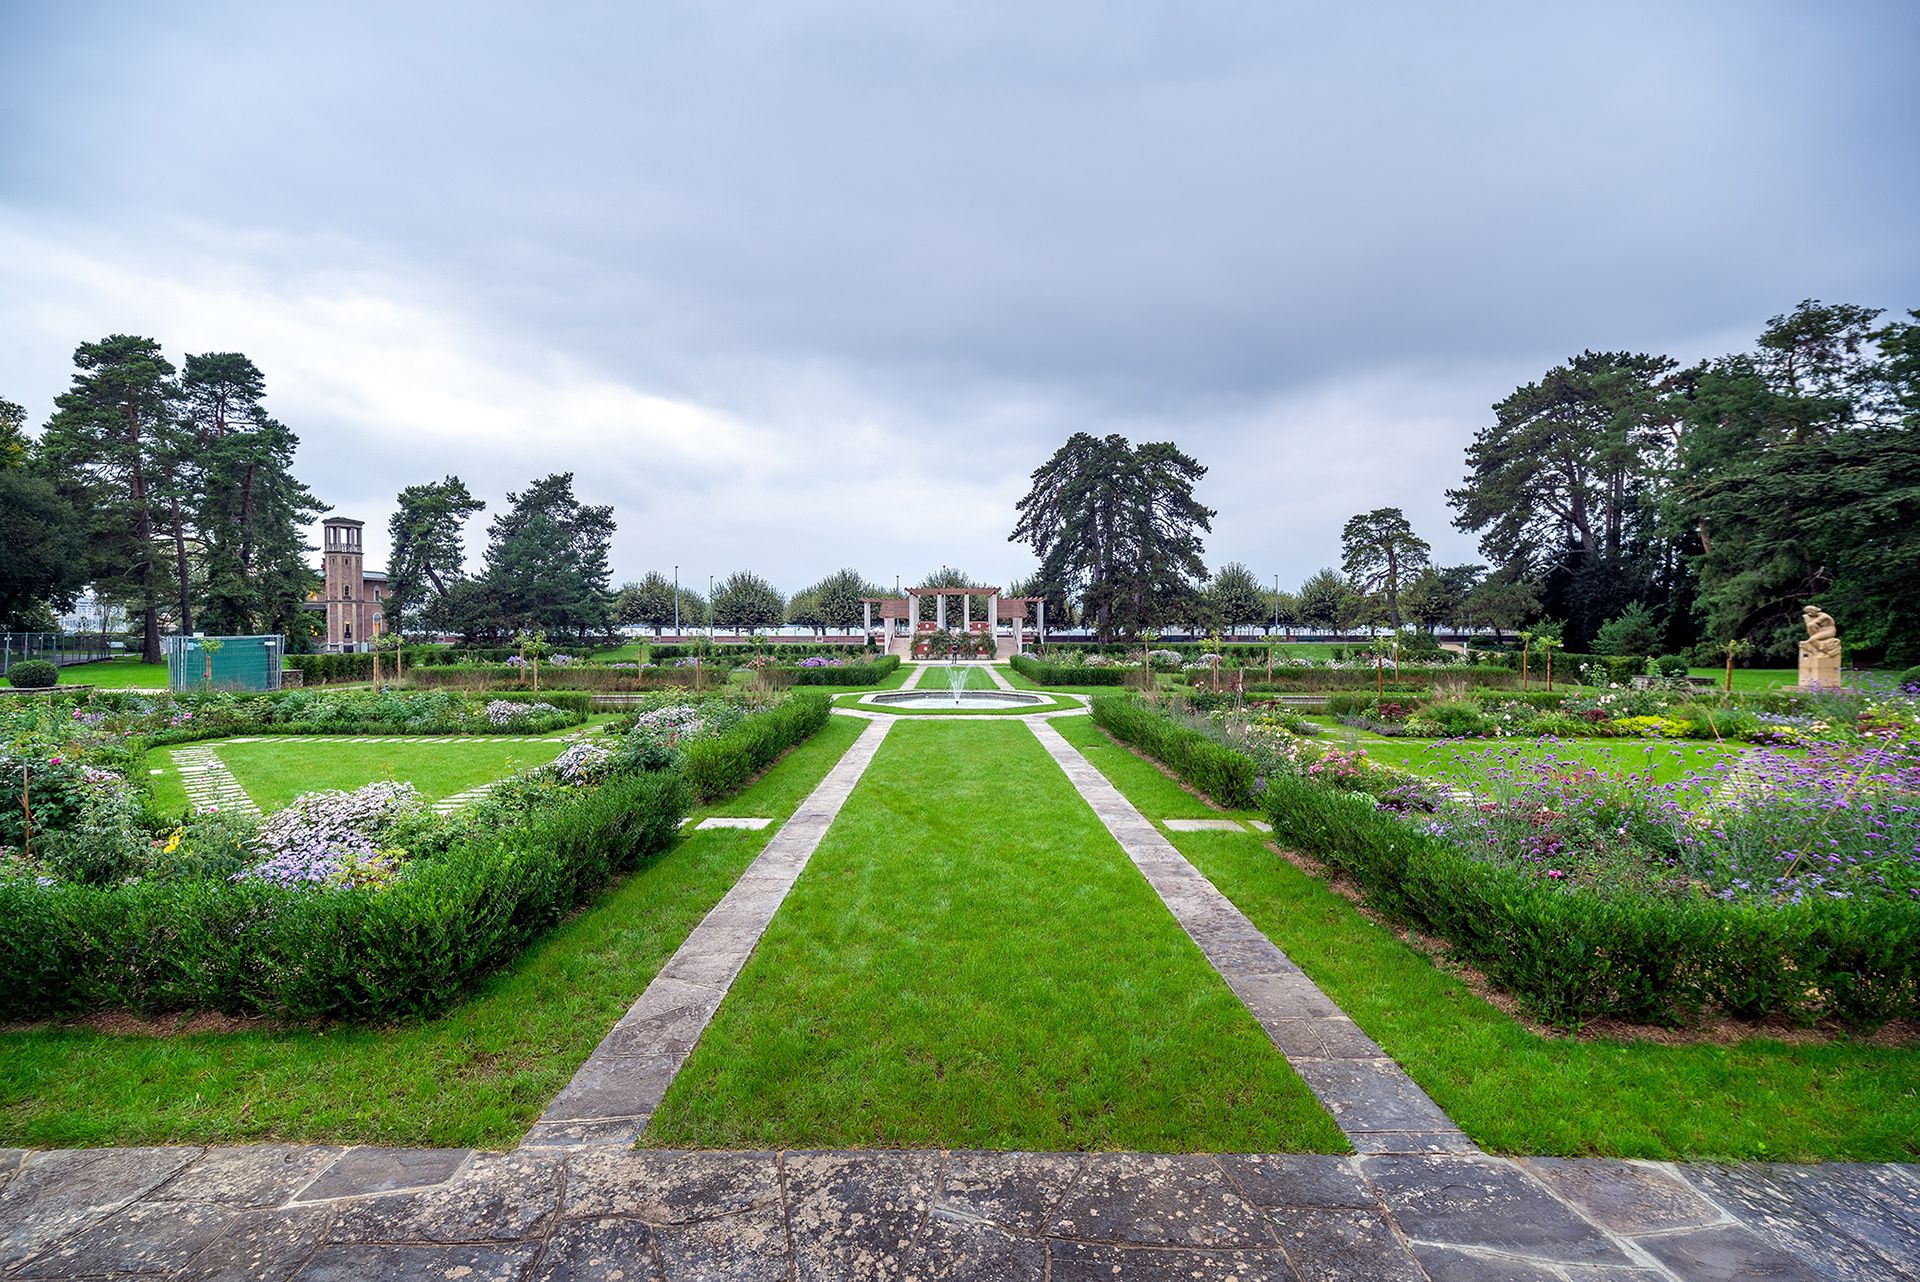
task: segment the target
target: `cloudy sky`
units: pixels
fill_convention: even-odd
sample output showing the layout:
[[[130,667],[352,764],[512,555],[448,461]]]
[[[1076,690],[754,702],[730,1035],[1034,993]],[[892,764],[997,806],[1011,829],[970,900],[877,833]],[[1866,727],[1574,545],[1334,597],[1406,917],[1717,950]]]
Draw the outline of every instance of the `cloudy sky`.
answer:
[[[950,562],[994,583],[1027,572],[1032,559],[1005,539],[1028,474],[1076,429],[1176,441],[1211,468],[1201,497],[1219,511],[1208,555],[1293,584],[1337,555],[1338,526],[1355,511],[1397,504],[1449,561],[1472,555],[1442,498],[1491,402],[1581,348],[1655,349],[1689,360],[1738,348],[1801,298],[1920,308],[1920,6],[1911,3],[1087,4],[60,4],[0,3],[0,392],[44,422],[78,342],[121,331],[156,336],[171,353],[240,349],[266,371],[272,409],[302,436],[299,473],[337,512],[367,520],[376,558],[397,489],[454,472],[495,506],[534,475],[571,469],[583,498],[616,506],[618,576],[679,564],[686,582],[748,566],[790,590],[845,563],[888,583]]]

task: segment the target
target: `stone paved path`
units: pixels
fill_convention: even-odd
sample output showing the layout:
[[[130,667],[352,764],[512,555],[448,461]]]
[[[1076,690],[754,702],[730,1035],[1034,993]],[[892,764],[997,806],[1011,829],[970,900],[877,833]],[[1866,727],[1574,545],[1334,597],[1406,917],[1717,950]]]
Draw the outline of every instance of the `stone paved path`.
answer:
[[[1048,723],[1028,718],[1029,727],[1185,929],[1328,1110],[1359,1153],[1474,1153],[1476,1148],[1414,1081],[1225,897],[1098,770]]]
[[[602,1147],[524,1148],[508,1153],[262,1145],[258,1147],[0,1152],[0,1278],[496,1279],[679,1282],[701,1279],[1017,1279],[1030,1281],[1272,1279],[1288,1282],[1671,1282],[1745,1278],[1803,1282],[1873,1282],[1920,1277],[1920,1180],[1909,1167],[1679,1166],[1592,1160],[1515,1162],[1479,1156],[1033,1154],[912,1151],[728,1153]]]
[[[217,753],[212,748],[179,748],[173,752],[173,763],[180,773],[183,787],[193,808],[197,810],[215,808],[258,816],[261,811]]]
[[[497,780],[475,786],[439,799],[431,804],[431,809],[437,813],[451,813],[481,800],[502,782]]]
[[[894,723],[892,719],[870,719],[861,734],[702,922],[696,927],[543,1114],[522,1145],[631,1144],[646,1125],[732,983]]]

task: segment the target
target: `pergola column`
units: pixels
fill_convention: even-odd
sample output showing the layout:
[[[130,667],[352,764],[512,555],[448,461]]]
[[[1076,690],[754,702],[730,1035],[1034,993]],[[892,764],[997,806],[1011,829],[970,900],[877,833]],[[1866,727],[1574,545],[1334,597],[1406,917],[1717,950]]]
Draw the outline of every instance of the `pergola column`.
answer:
[[[970,616],[971,594],[961,594],[962,606],[962,626],[964,631],[970,631]]]
[[[1037,643],[1044,646],[1046,642],[1045,613],[1046,608],[1044,597],[1037,604]]]
[[[946,592],[941,591],[936,594],[936,620],[937,630],[942,632],[946,631],[947,596]]]
[[[863,602],[863,639],[870,639],[872,634],[872,602]]]

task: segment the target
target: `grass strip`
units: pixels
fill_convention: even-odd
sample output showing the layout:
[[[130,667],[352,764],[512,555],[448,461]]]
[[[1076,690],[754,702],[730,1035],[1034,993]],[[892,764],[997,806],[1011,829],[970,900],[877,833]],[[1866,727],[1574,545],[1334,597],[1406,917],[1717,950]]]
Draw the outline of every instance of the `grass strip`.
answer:
[[[1430,777],[1452,779],[1469,788],[1498,772],[1548,765],[1594,770],[1621,777],[1650,778],[1654,784],[1674,783],[1689,774],[1709,775],[1722,766],[1728,768],[1749,748],[1687,740],[1622,739],[1618,740],[1559,740],[1549,744],[1523,740],[1367,741],[1361,744],[1371,759]]]
[[[730,1147],[937,1146],[986,1149],[1200,1151],[1346,1151],[1344,1138],[1024,726],[917,721],[894,727],[657,1112],[645,1138],[649,1144]]]
[[[259,1030],[162,1036],[109,1034],[80,1025],[0,1032],[0,1143],[37,1146],[237,1142],[276,1139],[341,1143],[502,1147],[513,1145],[700,919],[710,910],[777,830],[689,830],[683,840],[486,982],[471,999],[438,1019],[392,1027]],[[835,717],[824,730],[776,764],[748,790],[693,815],[718,813],[786,818],[848,748],[864,723]]]
[[[1539,1035],[1501,1011],[1387,929],[1364,918],[1351,902],[1271,851],[1262,839],[1225,833],[1170,833],[1177,847],[1411,1074],[1468,1134],[1487,1149],[1508,1153],[1682,1160],[1911,1161],[1920,1153],[1920,1050],[1874,1046],[1850,1039],[1798,1044],[1758,1037],[1727,1045]],[[1191,796],[1149,764],[1118,750],[1087,755],[1142,811],[1155,818],[1190,815]],[[1053,723],[1079,747],[1098,729],[1075,717]]]

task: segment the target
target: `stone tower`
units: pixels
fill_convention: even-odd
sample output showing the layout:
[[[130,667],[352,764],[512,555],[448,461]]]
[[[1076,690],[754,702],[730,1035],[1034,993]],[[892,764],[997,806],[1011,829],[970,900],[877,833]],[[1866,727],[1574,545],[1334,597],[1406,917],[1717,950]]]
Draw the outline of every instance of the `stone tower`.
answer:
[[[323,524],[323,596],[326,618],[325,648],[330,652],[357,650],[366,639],[361,624],[364,611],[361,599],[365,590],[362,536],[363,522],[346,518],[327,518]]]

